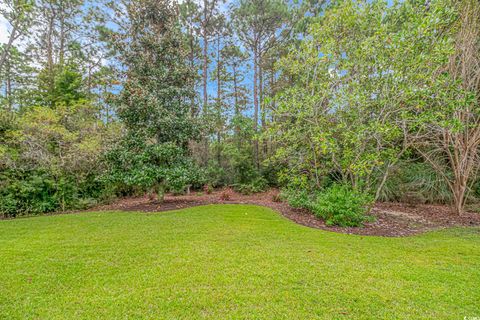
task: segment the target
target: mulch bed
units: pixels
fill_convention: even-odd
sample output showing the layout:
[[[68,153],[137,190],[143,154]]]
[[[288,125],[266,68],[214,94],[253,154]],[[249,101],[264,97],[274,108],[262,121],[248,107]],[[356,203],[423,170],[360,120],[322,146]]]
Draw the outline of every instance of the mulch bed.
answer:
[[[124,198],[111,204],[94,208],[93,210],[110,210],[156,212],[181,209],[195,206],[211,204],[253,204],[271,208],[279,212],[288,219],[305,226],[341,233],[363,235],[370,235],[392,237],[398,237],[416,234],[431,230],[457,226],[480,226],[480,214],[469,212],[459,215],[453,214],[449,206],[435,205],[410,205],[399,203],[377,203],[371,213],[375,218],[375,222],[366,223],[364,227],[351,228],[333,227],[326,226],[324,222],[306,210],[291,208],[288,204],[278,201],[278,190],[271,190],[267,192],[250,195],[244,195],[231,191],[216,190],[210,194],[198,193],[176,196],[167,194],[163,203],[151,200],[147,197]],[[226,192],[230,196],[224,201]]]

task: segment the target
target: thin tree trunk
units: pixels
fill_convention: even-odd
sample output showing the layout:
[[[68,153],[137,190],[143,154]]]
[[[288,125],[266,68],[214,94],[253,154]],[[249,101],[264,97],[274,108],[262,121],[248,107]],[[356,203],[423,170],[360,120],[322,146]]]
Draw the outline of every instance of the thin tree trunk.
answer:
[[[237,116],[240,114],[238,102],[238,98],[237,79],[237,74],[236,65],[233,65],[233,74],[234,92],[234,102],[235,116]]]
[[[91,94],[92,90],[92,68],[94,67],[89,65],[88,67],[87,84],[87,91],[89,95]]]
[[[17,33],[19,22],[20,21],[16,20],[11,32],[8,43],[6,45],[0,57],[0,70],[1,72],[2,68],[6,61],[8,56],[8,54],[13,44],[13,43],[17,36]]]
[[[202,73],[203,79],[203,101],[204,115],[207,111],[208,97],[207,87],[207,83],[208,61],[208,50],[207,17],[207,11],[208,1],[204,0],[204,10],[203,33],[203,40],[204,44],[203,49],[203,75]]]
[[[260,129],[263,129],[265,122],[265,117],[264,119],[265,111],[264,113],[263,94],[263,69],[261,61],[263,57],[259,56],[258,71],[259,76],[258,77],[259,84],[258,85],[259,105],[259,107],[261,115],[261,124],[262,128]]]
[[[50,17],[47,36],[47,59],[48,81],[48,92],[50,96],[50,99],[53,93],[54,89],[54,71],[53,44],[53,40],[54,18],[54,14],[53,12],[51,17]],[[54,102],[50,100],[51,107],[53,107]]]
[[[208,46],[208,41],[206,36],[204,36],[203,60],[203,103],[204,113],[207,113],[208,97],[207,86],[208,58],[207,54]]]
[[[263,74],[262,57],[260,53],[259,58],[259,104],[261,115],[261,128],[260,132],[262,133],[264,130],[266,126],[265,109],[263,93]],[[262,140],[262,159],[264,159],[266,155],[265,146],[265,140]]]
[[[106,123],[108,124],[110,122],[109,105],[106,103],[104,103],[105,110],[106,114]],[[107,88],[106,83],[103,88],[103,97],[106,97]]]
[[[235,116],[237,120],[236,122],[235,129],[235,135],[238,143],[239,142],[240,142],[239,136],[240,132],[240,128],[238,124],[238,117],[240,114],[240,109],[238,103],[238,96],[237,77],[237,71],[235,63],[233,66],[233,73],[234,93],[234,104]]]
[[[193,28],[189,27],[189,42],[190,50],[189,54],[190,66],[193,71],[194,68],[194,41],[192,29]],[[195,105],[195,100],[193,96],[191,99],[191,105],[190,107],[191,115],[193,118],[196,114]],[[193,82],[193,87],[195,87],[195,82]]]
[[[218,114],[221,115],[222,104],[221,75],[221,71],[220,73],[221,68],[220,51],[220,34],[218,34],[217,37],[217,62],[216,60],[217,68],[217,100]],[[221,128],[219,125],[217,128],[217,159],[219,166],[221,162],[221,151],[220,147],[221,139]]]
[[[220,50],[220,35],[218,35],[217,38],[217,62],[216,60],[217,66],[217,90],[217,99],[219,106],[221,103],[221,69]]]
[[[459,215],[463,213],[463,210],[465,202],[465,195],[467,188],[467,184],[465,180],[463,179],[458,179],[460,180],[455,179],[453,183],[453,188],[454,204],[453,208],[455,213]]]
[[[258,115],[259,111],[258,90],[258,57],[257,48],[258,47],[254,46],[254,78],[253,82],[254,88],[254,123],[253,127],[255,135],[258,133]],[[259,146],[257,137],[256,136],[253,142],[254,142],[254,159],[256,167],[259,168]]]
[[[6,63],[6,93],[7,103],[9,111],[12,111],[12,92],[11,73],[10,63],[8,60]]]
[[[60,16],[60,38],[58,62],[58,63],[62,69],[64,65],[65,47],[65,19],[63,9],[62,12]]]
[[[238,149],[241,145],[240,132],[239,120],[240,112],[240,108],[238,100],[238,88],[237,71],[237,67],[235,63],[233,65],[233,74],[234,94],[234,109],[236,122],[235,123],[235,129],[234,127],[235,133],[235,138]]]
[[[207,76],[208,68],[208,40],[207,27],[208,23],[207,21],[208,1],[204,0],[204,19],[202,28],[203,30],[203,40],[204,44],[203,49],[203,75],[202,73],[203,81],[203,114],[206,115],[208,114],[208,93],[207,88],[208,74]],[[204,142],[204,153],[205,151],[204,165],[208,165],[209,153],[209,147],[208,134],[205,135]]]
[[[271,107],[270,105],[271,110],[274,110],[275,108],[274,87],[275,83],[275,75],[273,63],[272,62],[270,77],[270,91]],[[273,148],[272,143],[272,139],[271,135],[269,135],[269,139],[265,146],[266,154],[268,154],[270,148],[270,152],[272,152]],[[270,116],[270,120],[273,124],[273,120]]]

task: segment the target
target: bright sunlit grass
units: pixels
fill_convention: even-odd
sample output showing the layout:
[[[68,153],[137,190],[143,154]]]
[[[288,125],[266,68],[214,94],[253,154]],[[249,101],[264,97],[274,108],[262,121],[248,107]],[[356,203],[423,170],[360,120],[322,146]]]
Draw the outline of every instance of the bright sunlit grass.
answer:
[[[452,229],[406,238],[363,237],[326,232],[297,225],[269,209],[250,205],[213,205],[161,213],[138,213],[110,212],[49,216],[0,221],[0,319],[306,319],[462,319],[466,317],[480,317],[480,229]]]

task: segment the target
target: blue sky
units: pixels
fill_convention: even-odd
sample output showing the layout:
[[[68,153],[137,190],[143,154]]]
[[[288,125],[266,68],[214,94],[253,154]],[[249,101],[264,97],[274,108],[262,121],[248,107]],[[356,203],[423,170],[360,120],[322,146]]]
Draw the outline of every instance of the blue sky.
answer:
[[[8,40],[8,31],[9,25],[7,21],[2,17],[4,16],[0,16],[0,43],[6,43]],[[0,9],[3,8],[4,8],[4,4],[0,4]]]
[[[0,43],[6,43],[8,40],[9,29],[11,28],[7,21],[2,17],[0,15]],[[244,67],[243,71],[245,72],[246,77],[244,83],[249,89],[253,91],[253,75],[251,63],[250,58]],[[208,93],[210,97],[210,102],[213,102],[213,99],[216,98],[217,92],[217,82],[209,79],[208,84]],[[235,2],[235,0],[228,0],[224,2],[220,1],[221,5],[220,11],[225,13],[227,8],[231,3]],[[212,62],[209,66],[209,71],[208,73],[210,78],[210,76],[215,67],[215,63],[214,58]],[[211,51],[215,51],[215,47],[216,43],[211,42],[209,48]],[[201,82],[200,85],[197,89],[201,96],[202,89]],[[6,4],[0,3],[0,9],[5,7]],[[393,0],[388,0],[390,6]],[[203,44],[200,40],[201,47]],[[89,0],[94,2],[96,0]],[[183,0],[179,0],[180,3]],[[201,70],[200,73],[201,76]]]

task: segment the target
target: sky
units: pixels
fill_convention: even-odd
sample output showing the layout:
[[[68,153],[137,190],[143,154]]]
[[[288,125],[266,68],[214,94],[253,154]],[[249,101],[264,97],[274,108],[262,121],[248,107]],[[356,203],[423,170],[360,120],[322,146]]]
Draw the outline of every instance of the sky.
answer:
[[[8,42],[9,31],[11,27],[4,17],[0,15],[0,45]],[[213,102],[215,97],[217,96],[217,82],[210,79],[208,81],[207,91],[209,96],[209,101]],[[253,90],[252,85],[252,81],[253,75],[250,66],[246,64],[244,72],[246,73],[246,77],[244,82],[250,90]],[[226,12],[228,6],[233,0],[229,0],[224,2],[220,1],[221,5],[220,10],[222,12]],[[215,67],[215,61],[210,62],[208,73],[211,74]],[[202,93],[202,88],[201,83],[198,88],[197,87],[200,97]],[[5,5],[2,0],[0,0],[0,9],[4,9]],[[212,43],[209,48],[213,51],[216,49]],[[177,0],[178,2],[182,2],[184,0]],[[18,46],[18,41],[14,44]],[[90,1],[96,1],[92,0]]]
[[[3,16],[0,16],[0,43],[6,43],[8,40],[8,29],[7,29],[9,25],[7,21],[5,20]],[[0,4],[0,10],[4,5],[5,4]]]

